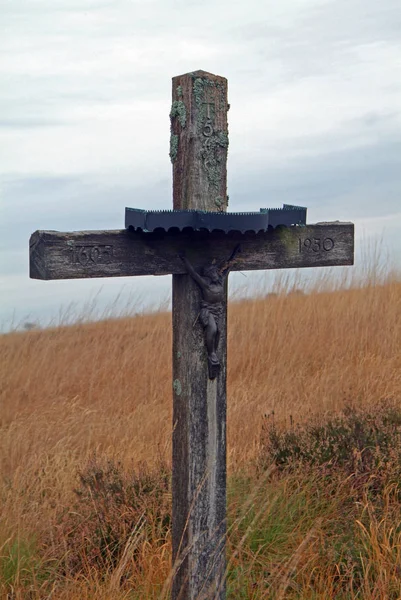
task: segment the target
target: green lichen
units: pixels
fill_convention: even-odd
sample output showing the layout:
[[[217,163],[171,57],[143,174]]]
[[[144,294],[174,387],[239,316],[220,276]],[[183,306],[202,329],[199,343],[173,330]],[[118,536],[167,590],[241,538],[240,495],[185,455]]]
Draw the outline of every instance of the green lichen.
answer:
[[[184,128],[186,124],[186,108],[184,102],[180,100],[178,102],[177,100],[173,102],[170,113],[170,119],[174,119],[176,116],[182,128]]]
[[[230,108],[230,104],[227,103],[227,98],[226,87],[222,85],[219,85],[220,93],[220,108],[221,110],[225,110],[228,112]]]
[[[221,131],[216,133],[217,136],[219,145],[224,148],[228,148],[229,144],[229,141],[228,132]]]
[[[171,134],[170,139],[170,150],[169,154],[172,164],[175,161],[177,156],[179,143],[179,136],[177,135]]]
[[[181,383],[179,379],[175,379],[173,383],[173,389],[177,396],[180,396],[182,392],[182,387]]]
[[[220,109],[224,109],[229,110],[229,105],[226,104],[226,86],[222,83],[214,81],[209,80],[205,78],[195,78],[193,85],[193,91],[195,98],[196,105],[200,107],[205,97],[206,87],[218,89],[220,93]]]
[[[280,240],[283,245],[283,250],[286,249],[288,250],[298,242],[298,238],[296,240],[291,229],[286,227],[277,227],[275,231],[278,235]]]
[[[223,111],[227,110],[226,95],[226,87],[220,83],[200,78],[194,80],[193,91],[195,99],[195,102],[198,108],[197,117],[197,129],[200,134],[207,120],[212,119],[214,122],[216,109],[216,103],[218,103],[219,110]],[[218,96],[214,96],[208,100],[207,88],[215,88],[219,90]]]
[[[220,211],[224,211],[224,208],[228,206],[229,196],[228,198],[228,194],[225,198],[222,196],[217,196],[214,201],[216,203],[215,204]]]
[[[198,134],[204,133],[204,128],[206,124],[213,126],[215,119],[215,105],[212,103],[203,102],[199,107],[197,114],[197,128]]]
[[[228,146],[228,134],[225,132],[216,132],[204,139],[200,153],[204,169],[205,169],[209,183],[214,188],[218,189],[220,188],[225,162],[225,153],[220,150],[226,150]]]
[[[176,90],[178,98],[181,98],[183,96],[183,92],[182,87],[183,86],[179,85]]]
[[[196,120],[197,128],[197,132],[202,145],[200,151],[200,157],[202,161],[203,167],[206,172],[209,184],[218,193],[221,189],[221,184],[223,176],[223,170],[225,166],[226,151],[229,144],[228,133],[221,131],[215,131],[216,109],[223,110],[227,109],[226,96],[226,86],[222,83],[210,80],[206,78],[196,77],[193,82],[193,91],[197,112]],[[218,208],[224,207],[226,201],[224,197],[216,195],[215,203]],[[208,93],[208,89],[215,90],[214,93]]]
[[[201,106],[204,96],[204,92],[205,82],[207,82],[207,80],[203,80],[202,78],[196,78],[193,85],[193,90],[196,104],[199,108]]]

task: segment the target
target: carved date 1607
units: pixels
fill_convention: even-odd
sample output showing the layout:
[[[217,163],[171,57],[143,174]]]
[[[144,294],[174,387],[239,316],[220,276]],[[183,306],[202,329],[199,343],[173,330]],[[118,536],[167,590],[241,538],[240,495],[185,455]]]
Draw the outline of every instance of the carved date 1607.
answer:
[[[327,252],[331,251],[334,247],[334,241],[331,237],[322,238],[318,238],[315,237],[311,238],[299,238],[299,253],[309,253],[313,252],[315,253],[322,252]]]
[[[99,264],[109,264],[113,255],[113,246],[109,245],[77,245],[72,248],[72,263],[87,266]]]

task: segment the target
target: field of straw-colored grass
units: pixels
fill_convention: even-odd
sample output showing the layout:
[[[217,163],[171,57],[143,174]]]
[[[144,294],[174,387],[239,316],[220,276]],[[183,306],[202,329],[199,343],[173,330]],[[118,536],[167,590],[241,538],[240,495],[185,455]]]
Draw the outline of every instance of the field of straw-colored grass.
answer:
[[[139,569],[130,572],[133,597],[111,571],[107,580],[89,569],[85,575],[57,576],[40,574],[46,560],[51,562],[50,541],[60,522],[60,515],[76,503],[77,476],[95,456],[116,461],[125,472],[147,462],[149,469],[170,461],[172,416],[171,381],[171,326],[168,312],[55,328],[11,333],[0,336],[0,586],[0,597],[19,598],[164,598],[170,558],[169,532],[163,544],[142,543]],[[401,284],[395,277],[383,282],[352,289],[303,294],[281,294],[229,304],[228,451],[231,512],[250,496],[256,503],[261,484],[257,476],[248,490],[248,479],[261,451],[261,432],[264,416],[273,413],[276,426],[301,425],[316,417],[324,420],[348,407],[369,411],[381,401],[401,402]],[[251,582],[251,574],[232,584],[231,598],[389,598],[389,587],[357,594],[352,586],[341,595],[333,596],[334,583],[323,574],[313,584],[304,578],[290,593],[291,562],[302,552],[311,553],[308,538],[322,535],[322,520],[328,522],[341,507],[328,503],[327,512],[309,507],[301,527],[294,516],[292,539],[299,545],[283,551],[288,569],[274,589]],[[258,518],[276,511],[292,498],[293,474],[263,488],[263,497],[272,499]],[[377,536],[383,524],[361,521],[361,535]],[[239,551],[232,555],[234,579],[251,555],[240,557]],[[393,538],[398,527],[388,516],[391,553],[401,553]],[[255,557],[252,568],[264,582],[270,575],[260,575]],[[304,486],[318,486],[312,476]],[[382,561],[379,544],[375,561]],[[306,494],[305,507],[313,495]],[[307,555],[302,564],[314,558]],[[390,573],[382,576],[392,581]],[[236,545],[234,533],[230,543]]]

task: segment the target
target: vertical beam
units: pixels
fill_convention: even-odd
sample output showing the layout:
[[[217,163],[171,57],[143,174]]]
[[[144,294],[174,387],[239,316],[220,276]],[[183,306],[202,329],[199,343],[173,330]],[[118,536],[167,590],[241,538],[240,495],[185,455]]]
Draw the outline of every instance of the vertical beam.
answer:
[[[211,381],[208,376],[208,364],[203,329],[198,319],[201,302],[200,290],[189,275],[173,275],[173,563],[176,570],[173,582],[172,600],[222,600],[226,597],[224,577],[226,563],[225,554],[226,512],[226,370],[227,336],[226,321],[227,289],[218,351],[221,367],[218,376]],[[170,155],[173,165],[173,204],[175,209],[193,209],[225,211],[227,206],[226,179],[226,164],[228,143],[227,120],[227,79],[200,71],[173,78],[173,101],[171,113],[171,140]],[[191,249],[187,248],[186,255],[191,262]]]
[[[171,122],[170,156],[173,166],[173,209],[188,209],[225,211],[227,207],[227,170],[226,166],[228,143],[227,113],[228,109],[227,96],[227,82],[225,78],[209,74],[203,71],[198,71],[173,78]]]

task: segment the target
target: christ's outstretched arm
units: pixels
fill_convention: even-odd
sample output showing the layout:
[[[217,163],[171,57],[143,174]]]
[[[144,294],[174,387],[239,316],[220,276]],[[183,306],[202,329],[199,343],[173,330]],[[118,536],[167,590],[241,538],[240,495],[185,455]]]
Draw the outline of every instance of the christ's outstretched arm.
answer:
[[[187,257],[182,254],[178,254],[180,258],[184,264],[186,269],[191,276],[196,282],[203,291],[207,285],[207,283],[195,270],[187,258]]]
[[[226,277],[230,271],[230,270],[232,266],[236,261],[236,257],[241,250],[241,246],[239,243],[234,249],[231,255],[225,264],[224,267],[221,272],[224,278],[225,277]]]

